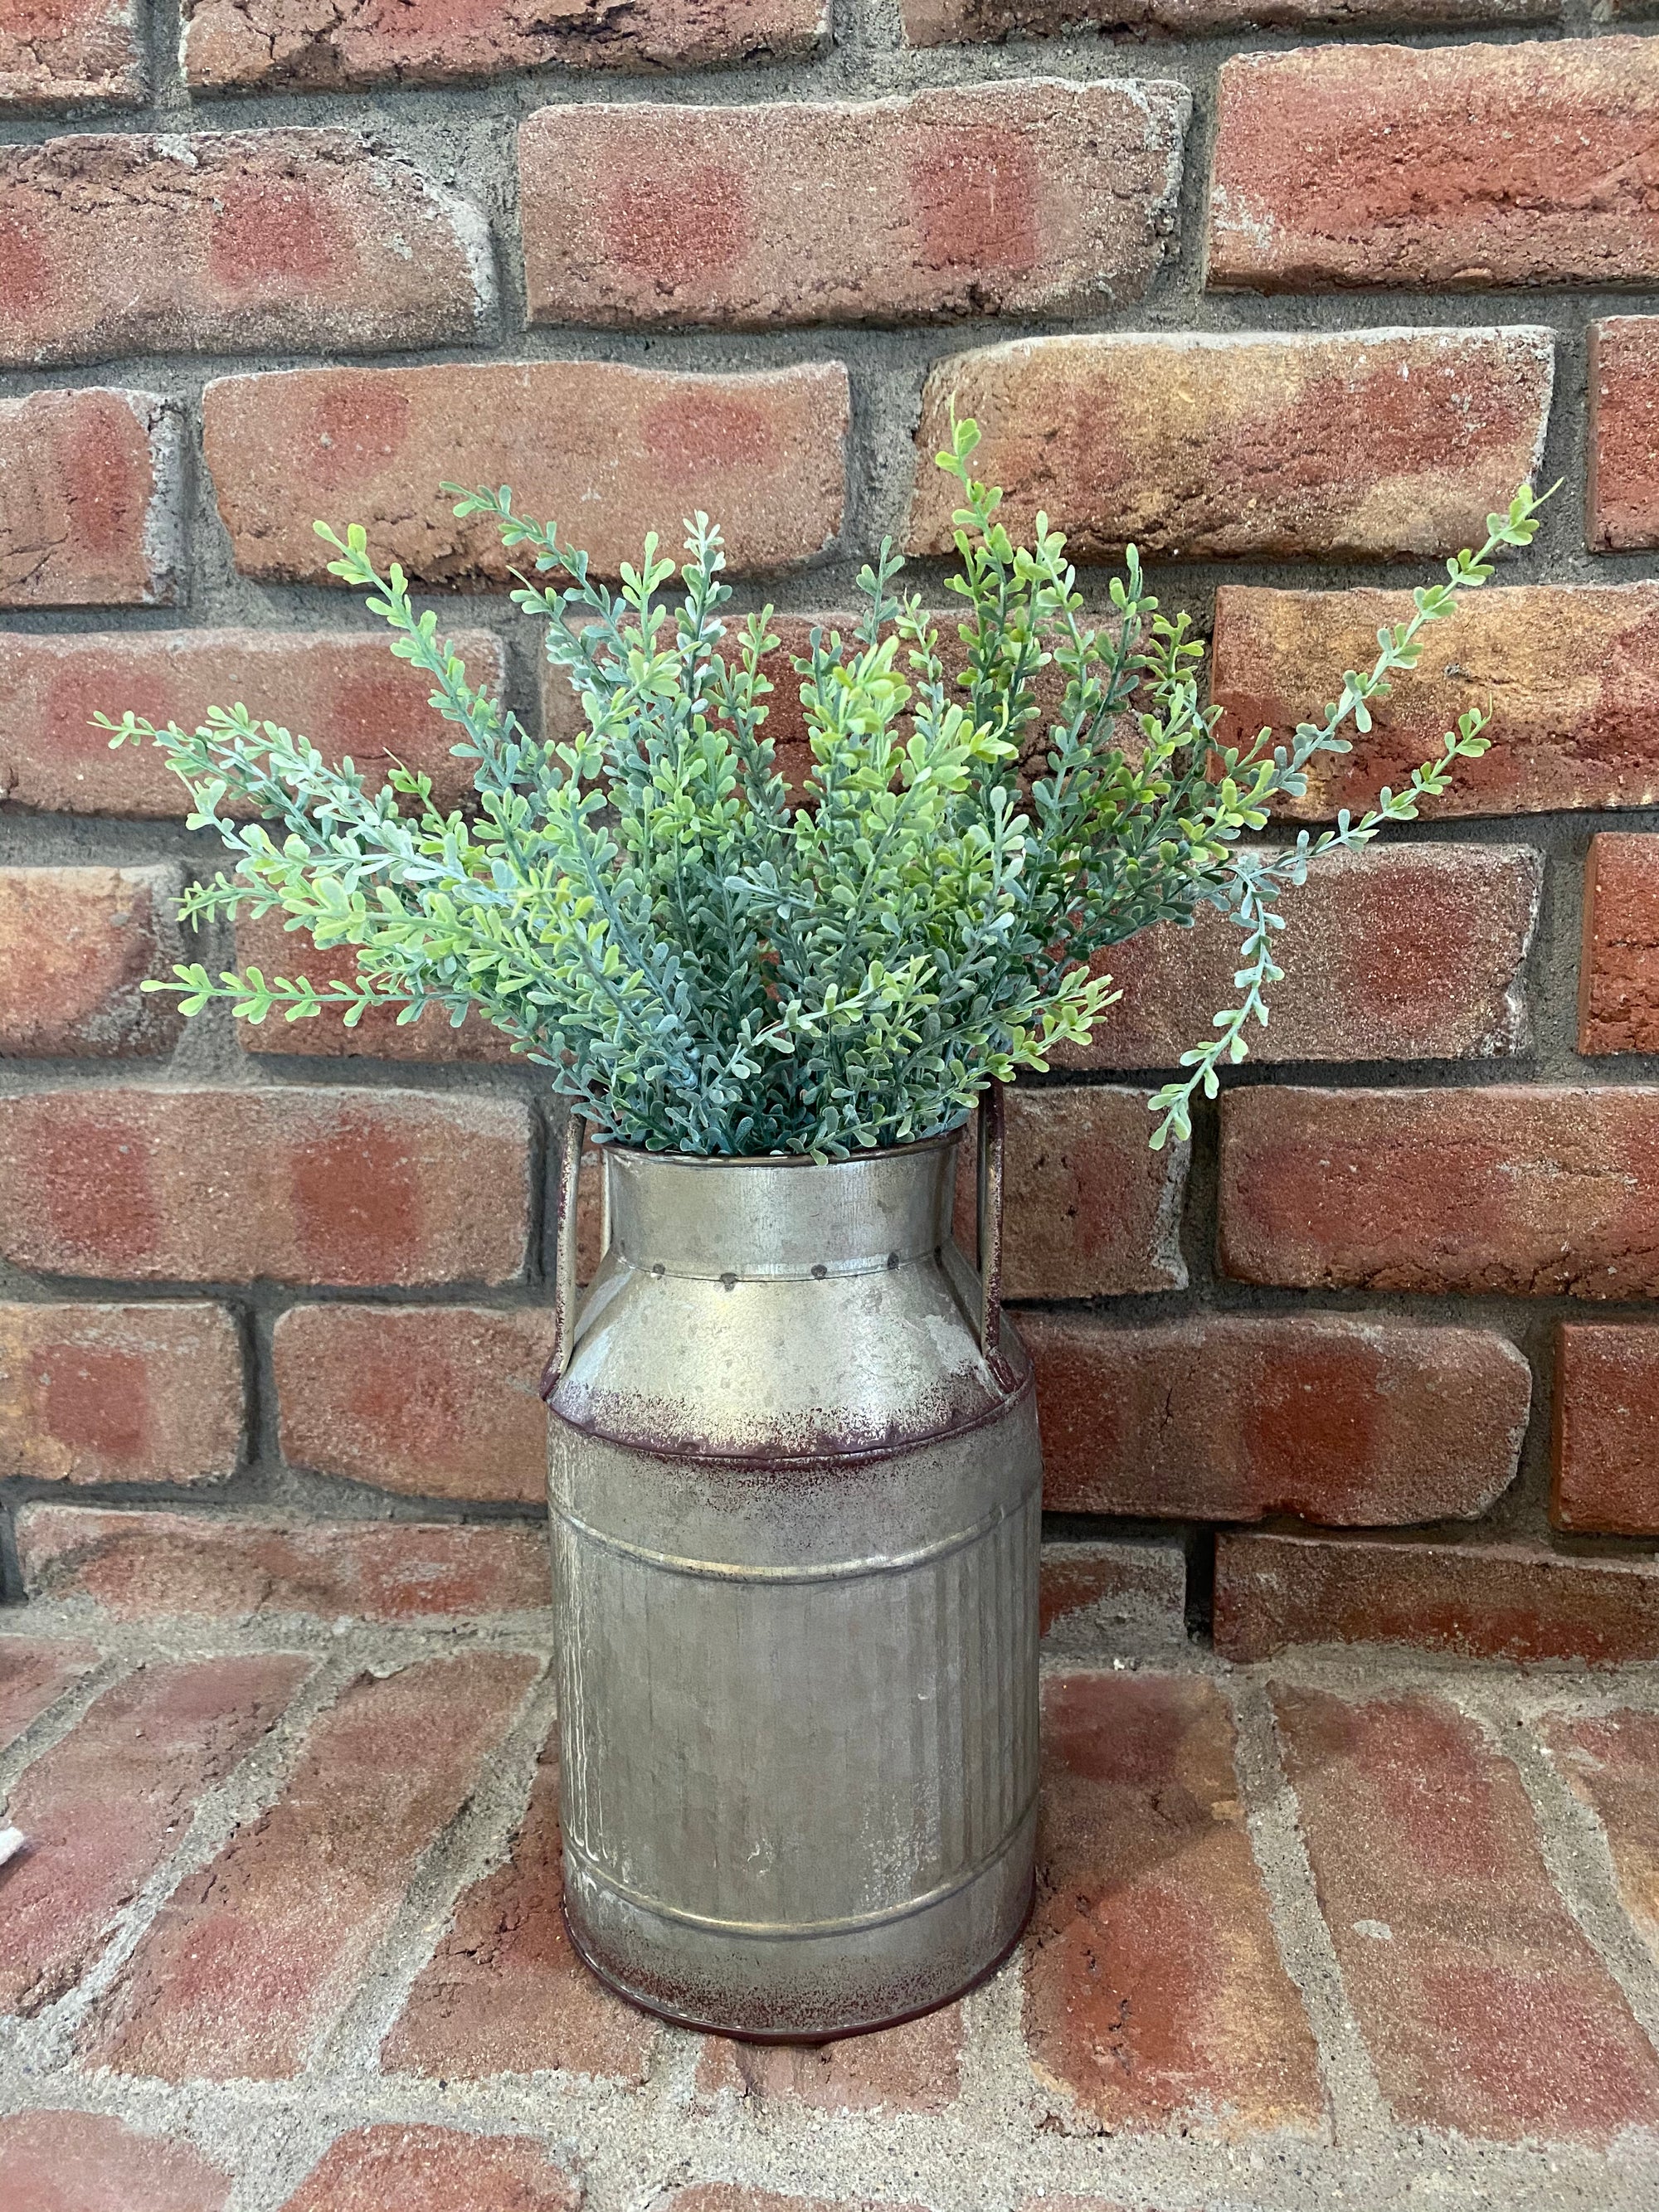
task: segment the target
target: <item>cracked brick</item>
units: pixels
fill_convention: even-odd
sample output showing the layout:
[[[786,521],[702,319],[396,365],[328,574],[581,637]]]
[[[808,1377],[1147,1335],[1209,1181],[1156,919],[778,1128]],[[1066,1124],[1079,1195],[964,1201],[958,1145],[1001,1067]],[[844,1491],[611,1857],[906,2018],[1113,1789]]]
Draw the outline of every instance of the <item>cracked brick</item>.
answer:
[[[170,604],[175,597],[182,537],[182,415],[179,404],[144,392],[97,389],[48,389],[0,401],[0,607],[143,606]]]

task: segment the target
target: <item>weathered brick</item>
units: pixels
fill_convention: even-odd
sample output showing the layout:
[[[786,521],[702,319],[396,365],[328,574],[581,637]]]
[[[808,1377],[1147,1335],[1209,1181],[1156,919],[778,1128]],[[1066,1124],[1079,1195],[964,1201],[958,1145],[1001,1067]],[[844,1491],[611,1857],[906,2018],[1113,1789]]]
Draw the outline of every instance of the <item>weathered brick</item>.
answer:
[[[1597,1814],[1606,1832],[1624,1905],[1655,1958],[1659,1960],[1659,1717],[1627,1708],[1584,1718],[1548,1716],[1540,1725],[1546,1748],[1574,1793]]]
[[[642,0],[620,15],[602,10],[527,10],[512,0],[472,0],[462,9],[426,0],[389,11],[376,0],[185,0],[184,68],[191,88],[207,93],[286,87],[306,90],[367,88],[381,84],[447,84],[549,66],[643,72],[797,58],[817,51],[829,38],[828,0]]]
[[[95,389],[40,391],[0,401],[0,607],[169,605],[175,597],[182,531],[181,413],[178,404],[143,392]]]
[[[1636,1535],[1659,1535],[1659,1327],[1631,1324],[1602,1326],[1566,1324],[1557,1334],[1550,1518],[1562,1529]]]
[[[144,100],[146,75],[139,8],[136,0],[10,0],[0,27],[0,106],[26,112],[85,106],[134,106]]]
[[[1647,164],[1659,156],[1659,50],[1638,38],[1418,48],[1345,45],[1231,57],[1220,70],[1207,273],[1210,287],[1302,292],[1377,286],[1449,288],[1567,284],[1598,287],[1650,284],[1659,278],[1659,212],[1642,184]],[[1609,171],[1605,149],[1616,143],[1625,156]]]
[[[64,2110],[19,2113],[0,2120],[0,2196],[16,2212],[224,2212],[232,2178],[183,2142],[136,2131],[113,2118]]]
[[[202,1516],[166,1510],[123,1511],[29,1504],[17,1514],[18,1556],[26,1589],[31,1595],[86,1599],[118,1620],[197,1616],[216,1619],[296,1613],[398,1622],[543,1609],[550,1603],[546,1535],[538,1527],[346,1522],[289,1524],[246,1516]]]
[[[1316,756],[1309,766],[1307,798],[1281,810],[1292,817],[1328,820],[1343,807],[1363,812],[1383,784],[1401,788],[1413,766],[1440,753],[1442,734],[1471,706],[1494,708],[1490,750],[1479,760],[1459,762],[1446,795],[1434,802],[1435,817],[1648,805],[1659,801],[1659,747],[1650,703],[1659,684],[1659,585],[1641,583],[1609,587],[1511,586],[1471,593],[1428,632],[1419,670],[1396,678],[1391,695],[1373,705],[1374,728],[1352,738],[1352,754]],[[1377,628],[1410,617],[1411,595],[1399,592],[1301,592],[1224,586],[1217,597],[1212,678],[1213,700],[1224,709],[1217,739],[1224,746],[1249,743],[1265,725],[1287,738],[1300,721],[1323,717],[1325,703],[1339,696],[1344,671],[1374,664]]]
[[[236,1325],[229,1312],[216,1305],[179,1303],[146,1305],[13,1304],[0,1305],[0,1474],[76,1483],[214,1481],[235,1472],[244,1430],[242,1357]]]
[[[1579,987],[1577,1050],[1584,1055],[1659,1052],[1659,837],[1603,833],[1592,838],[1586,868]]]
[[[529,1218],[529,1111],[514,1100],[393,1091],[356,1092],[295,1087],[283,1089],[47,1091],[0,1099],[0,1251],[19,1266],[50,1273],[155,1280],[276,1279],[356,1285],[513,1280],[523,1267]]]
[[[1519,1053],[1530,1042],[1524,972],[1536,924],[1543,877],[1542,854],[1526,846],[1394,845],[1328,856],[1283,901],[1288,927],[1274,939],[1274,958],[1285,973],[1267,994],[1272,1017],[1266,1030],[1250,1027],[1249,1058],[1267,1062],[1486,1057]],[[1165,923],[1110,949],[1093,962],[1124,994],[1100,1020],[1087,1047],[1064,1046],[1053,1055],[1058,1066],[1109,1069],[1175,1066],[1182,1051],[1212,1036],[1217,1010],[1237,1004],[1240,933],[1236,924],[1206,905],[1190,930]]]
[[[1238,1662],[1264,1658],[1291,1644],[1378,1642],[1413,1645],[1469,1658],[1524,1662],[1565,1659],[1599,1665],[1659,1657],[1659,1565],[1651,1559],[1571,1556],[1526,1542],[1449,1541],[1223,1532],[1217,1550],[1214,1630],[1217,1650]]]
[[[1592,551],[1639,550],[1659,546],[1659,317],[1619,317],[1591,324],[1589,355],[1589,439],[1587,465],[1586,539]]]
[[[1560,0],[899,0],[906,40],[916,47],[1055,36],[1090,29],[1157,32],[1179,37],[1232,33],[1258,27],[1293,32],[1330,25],[1340,28],[1455,26],[1554,19],[1560,13]],[[1067,2200],[1055,2200],[1057,2212],[1066,2212]]]
[[[948,443],[951,406],[981,425],[975,475],[1006,489],[1003,519],[1016,533],[1030,532],[1040,509],[1068,537],[1074,560],[1114,558],[1130,540],[1145,554],[1194,559],[1240,555],[1369,556],[1437,554],[1484,540],[1486,518],[1539,463],[1553,381],[1553,338],[1540,328],[1356,331],[1336,334],[1109,335],[1030,338],[947,357],[933,367],[924,389],[908,545],[916,554],[949,551],[958,489],[933,460]]]
[[[1175,223],[1188,94],[1176,85],[1027,82],[940,88],[878,102],[697,107],[652,104],[548,107],[521,128],[520,154],[528,307],[532,322],[698,325],[763,330],[781,324],[914,321],[1004,313],[1092,313],[1141,297],[1160,263]]]
[[[283,1455],[292,1463],[411,1495],[540,1502],[545,1491],[546,1416],[537,1387],[551,1346],[547,1313],[541,1309],[501,1311],[465,1307],[380,1307],[331,1304],[293,1308],[276,1322],[272,1348]]]
[[[98,633],[60,636],[11,633],[0,637],[0,799],[46,811],[167,817],[185,815],[191,801],[157,748],[131,744],[112,752],[107,734],[93,725],[98,711],[117,718],[128,708],[160,726],[198,727],[212,707],[246,703],[254,715],[307,735],[333,763],[349,757],[374,790],[380,787],[393,760],[433,777],[434,802],[447,811],[472,795],[471,764],[452,757],[459,732],[428,705],[431,680],[392,656],[386,642],[372,635],[229,629],[175,632]],[[498,696],[505,680],[501,641],[487,630],[457,629],[447,641],[467,665],[470,681]]]
[[[544,1749],[529,1802],[504,1864],[475,1881],[457,1905],[453,1921],[416,1980],[380,2051],[383,2068],[452,2081],[554,2069],[640,2083],[654,2030],[649,2017],[611,1995],[577,1959],[564,1925],[556,1744]]]
[[[1053,1654],[1090,1656],[1146,1643],[1181,1645],[1185,1642],[1186,1557],[1179,1544],[1127,1539],[1116,1540],[1045,1543],[1041,1553],[1039,1596],[1040,1632],[1046,1649]]]
[[[505,1734],[536,1668],[529,1657],[474,1652],[410,1666],[388,1676],[359,1675],[314,1724],[276,1803],[233,1834],[210,1867],[181,1883],[94,2013],[83,2041],[88,2051],[118,2070],[176,2079],[287,2079],[300,2071],[310,2046],[343,2011],[429,1844],[466,1802],[483,1762]]]
[[[1212,1316],[1140,1328],[1113,1328],[1090,1319],[1022,1314],[1019,1327],[1036,1364],[1045,1462],[1044,1502],[1049,1510],[1240,1521],[1283,1510],[1340,1525],[1398,1524],[1481,1514],[1512,1480],[1526,1429],[1532,1379],[1526,1358],[1504,1336],[1478,1328],[1420,1327],[1388,1318],[1316,1314],[1267,1318]]]
[[[1216,1686],[1196,1679],[1146,1674],[1077,1674],[1048,1680],[1044,1695],[1045,1789],[1039,1834],[1037,1897],[1030,1937],[1024,2026],[1033,2071],[1042,2087],[1058,2093],[1062,2124],[1073,2109],[1115,2133],[1168,2129],[1227,2135],[1317,2128],[1324,2108],[1313,2039],[1279,1955],[1239,1798],[1231,1717]]]
[[[112,1934],[114,1917],[184,1839],[194,1807],[277,1722],[309,1663],[298,1656],[221,1656],[207,1661],[150,1662],[101,1693],[72,1731],[27,1769],[9,1794],[8,1816],[30,1839],[31,1849],[6,1870],[4,1915],[0,1917],[0,2008],[33,2014],[73,1988]]]
[[[1189,1159],[1186,1146],[1151,1152],[1147,1093],[1116,1086],[1012,1090],[1008,1097],[1005,1173],[1004,1290],[1008,1298],[1081,1297],[1185,1288],[1188,1278],[1178,1236]],[[972,1255],[975,1243],[977,1143],[972,1126],[958,1152],[956,1234],[963,1250]]]
[[[1280,1285],[1425,1292],[1503,1293],[1625,1299],[1659,1296],[1659,1249],[1652,1229],[1659,1193],[1659,1089],[1539,1087],[1330,1091],[1273,1086],[1234,1091],[1223,1103],[1220,1171],[1220,1255],[1224,1272],[1245,1280]]]
[[[1405,1694],[1356,1703],[1325,1691],[1280,1688],[1273,1693],[1277,1723],[1323,1915],[1384,2096],[1401,2124],[1510,2141],[1535,2137],[1607,2142],[1626,2127],[1653,2125],[1659,2114],[1659,2059],[1548,1876],[1520,1775],[1486,1743],[1476,1723],[1437,1697]]]
[[[486,2136],[436,2126],[385,2124],[359,2128],[339,2138],[283,2207],[283,2212],[454,2212],[464,2204],[469,2212],[576,2212],[583,2193],[570,2172],[550,2161],[540,2144],[528,2136]]]
[[[55,1640],[49,1641],[9,1635],[0,1638],[0,1752],[9,1748],[39,1716],[47,1709],[65,1689],[96,1663],[97,1653],[88,1645]]]
[[[647,530],[678,549],[684,517],[700,508],[720,521],[732,570],[760,575],[800,568],[836,544],[842,525],[850,386],[841,365],[815,364],[740,375],[683,374],[600,362],[545,362],[404,368],[325,368],[232,377],[209,384],[203,398],[204,451],[239,568],[264,581],[326,583],[329,550],[311,527],[316,515],[364,523],[378,561],[399,560],[416,584],[504,584],[510,572],[495,527],[478,519],[458,524],[441,483],[512,483],[516,508],[585,538],[595,574],[616,576],[620,562],[638,561]]]
[[[170,1049],[183,1025],[174,1001],[142,991],[144,978],[168,975],[183,951],[172,904],[183,884],[183,871],[175,866],[0,867],[0,1054],[85,1058],[141,1055]]]
[[[6,240],[0,363],[20,367],[112,359],[140,353],[369,350],[469,340],[483,333],[495,306],[494,276],[487,226],[477,211],[405,161],[375,154],[360,135],[336,129],[172,135],[76,136],[6,149],[0,158],[0,235]]]
[[[315,1016],[289,1022],[276,1011],[259,1024],[239,1020],[235,1032],[242,1049],[253,1054],[382,1059],[413,1063],[510,1065],[515,1061],[510,1038],[474,1009],[458,1029],[441,1008],[429,1008],[414,1023],[399,1023],[397,1007],[380,1005],[348,1028],[342,1012],[331,1007]],[[288,928],[280,910],[257,919],[245,914],[235,924],[236,963],[243,973],[257,966],[266,977],[308,978],[320,990],[333,981],[354,984],[359,976],[356,952],[349,945],[319,951],[308,930]]]
[[[706,2038],[696,2075],[696,2090],[708,2100],[726,2091],[745,2100],[793,2103],[813,2110],[848,2112],[947,2111],[959,2093],[963,2021],[960,2005],[951,2005],[898,2027],[819,2045],[763,2045]]]

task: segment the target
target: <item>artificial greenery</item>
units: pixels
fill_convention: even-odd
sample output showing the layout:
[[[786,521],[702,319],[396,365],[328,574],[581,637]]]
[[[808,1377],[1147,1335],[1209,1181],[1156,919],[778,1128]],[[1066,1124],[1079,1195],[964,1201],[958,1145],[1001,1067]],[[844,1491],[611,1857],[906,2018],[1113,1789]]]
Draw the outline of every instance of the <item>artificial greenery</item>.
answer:
[[[766,730],[768,610],[723,653],[720,535],[701,514],[690,524],[676,605],[659,597],[676,573],[653,537],[615,594],[591,577],[586,556],[514,512],[507,489],[463,495],[457,515],[484,514],[556,588],[522,576],[514,600],[546,622],[546,651],[580,695],[587,728],[569,743],[534,738],[511,712],[474,688],[395,565],[382,577],[354,526],[330,565],[396,632],[391,649],[433,677],[434,706],[462,733],[454,752],[475,763],[476,808],[439,812],[428,777],[398,767],[377,793],[349,761],[331,768],[310,742],[234,706],[190,734],[125,714],[111,742],[153,738],[192,794],[191,825],[211,825],[237,857],[234,872],[185,892],[189,918],[281,910],[321,947],[355,947],[356,980],[330,982],[178,968],[186,1013],[221,999],[252,1022],[397,1005],[404,1021],[441,1006],[457,1024],[476,1006],[616,1140],[699,1154],[808,1152],[822,1158],[925,1138],[962,1121],[987,1081],[1044,1066],[1056,1044],[1085,1042],[1115,994],[1091,958],[1153,924],[1189,925],[1201,905],[1221,908],[1243,932],[1237,1000],[1154,1098],[1156,1145],[1188,1134],[1191,1099],[1247,1052],[1246,1024],[1267,1019],[1280,896],[1325,852],[1361,845],[1445,789],[1454,763],[1485,751],[1486,714],[1472,708],[1401,791],[1382,790],[1372,811],[1285,846],[1242,845],[1281,801],[1302,797],[1313,757],[1350,749],[1340,732],[1419,659],[1424,629],[1489,577],[1496,549],[1530,543],[1537,502],[1524,488],[1400,624],[1379,629],[1377,660],[1287,744],[1218,750],[1199,686],[1202,645],[1148,592],[1133,547],[1100,625],[1090,622],[1060,537],[1039,515],[1032,547],[1017,546],[969,465],[979,433],[964,421],[939,462],[963,488],[955,527],[965,671],[953,682],[919,599],[898,595],[890,544],[860,579],[863,613],[849,635],[817,633],[797,669],[813,763],[799,804],[786,791]]]

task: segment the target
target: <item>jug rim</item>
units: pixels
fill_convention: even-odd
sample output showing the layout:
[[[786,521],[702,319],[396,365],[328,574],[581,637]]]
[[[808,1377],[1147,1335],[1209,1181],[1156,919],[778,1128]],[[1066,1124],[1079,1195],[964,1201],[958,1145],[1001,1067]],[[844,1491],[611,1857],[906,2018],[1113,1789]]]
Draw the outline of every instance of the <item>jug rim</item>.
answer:
[[[699,1154],[668,1150],[659,1151],[601,1137],[589,1130],[587,1139],[599,1156],[613,1154],[661,1164],[704,1170],[728,1169],[846,1169],[872,1163],[914,1157],[958,1143],[968,1128],[967,1118],[951,1128],[931,1137],[896,1146],[861,1148],[839,1159],[818,1161],[809,1153]]]

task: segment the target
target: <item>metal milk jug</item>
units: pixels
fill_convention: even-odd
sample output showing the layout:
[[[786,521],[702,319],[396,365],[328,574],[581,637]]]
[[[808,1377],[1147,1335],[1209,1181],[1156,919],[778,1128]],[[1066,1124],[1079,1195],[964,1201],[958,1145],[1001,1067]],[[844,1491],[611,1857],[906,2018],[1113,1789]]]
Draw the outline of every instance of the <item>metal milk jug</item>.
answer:
[[[951,1231],[958,1134],[823,1165],[793,1156],[704,1159],[605,1146],[605,1255],[579,1312],[573,1312],[578,1125],[565,1144],[556,1306],[558,1346],[547,1373],[567,1925],[582,1958],[615,1990],[675,2021],[744,2037],[816,2039],[891,2023],[947,2002],[988,1972],[1016,1942],[1031,1903],[1036,1774],[1040,1455],[1030,1362],[1000,1307],[1003,1102],[994,1091],[980,1118],[980,1272],[959,1254]]]

